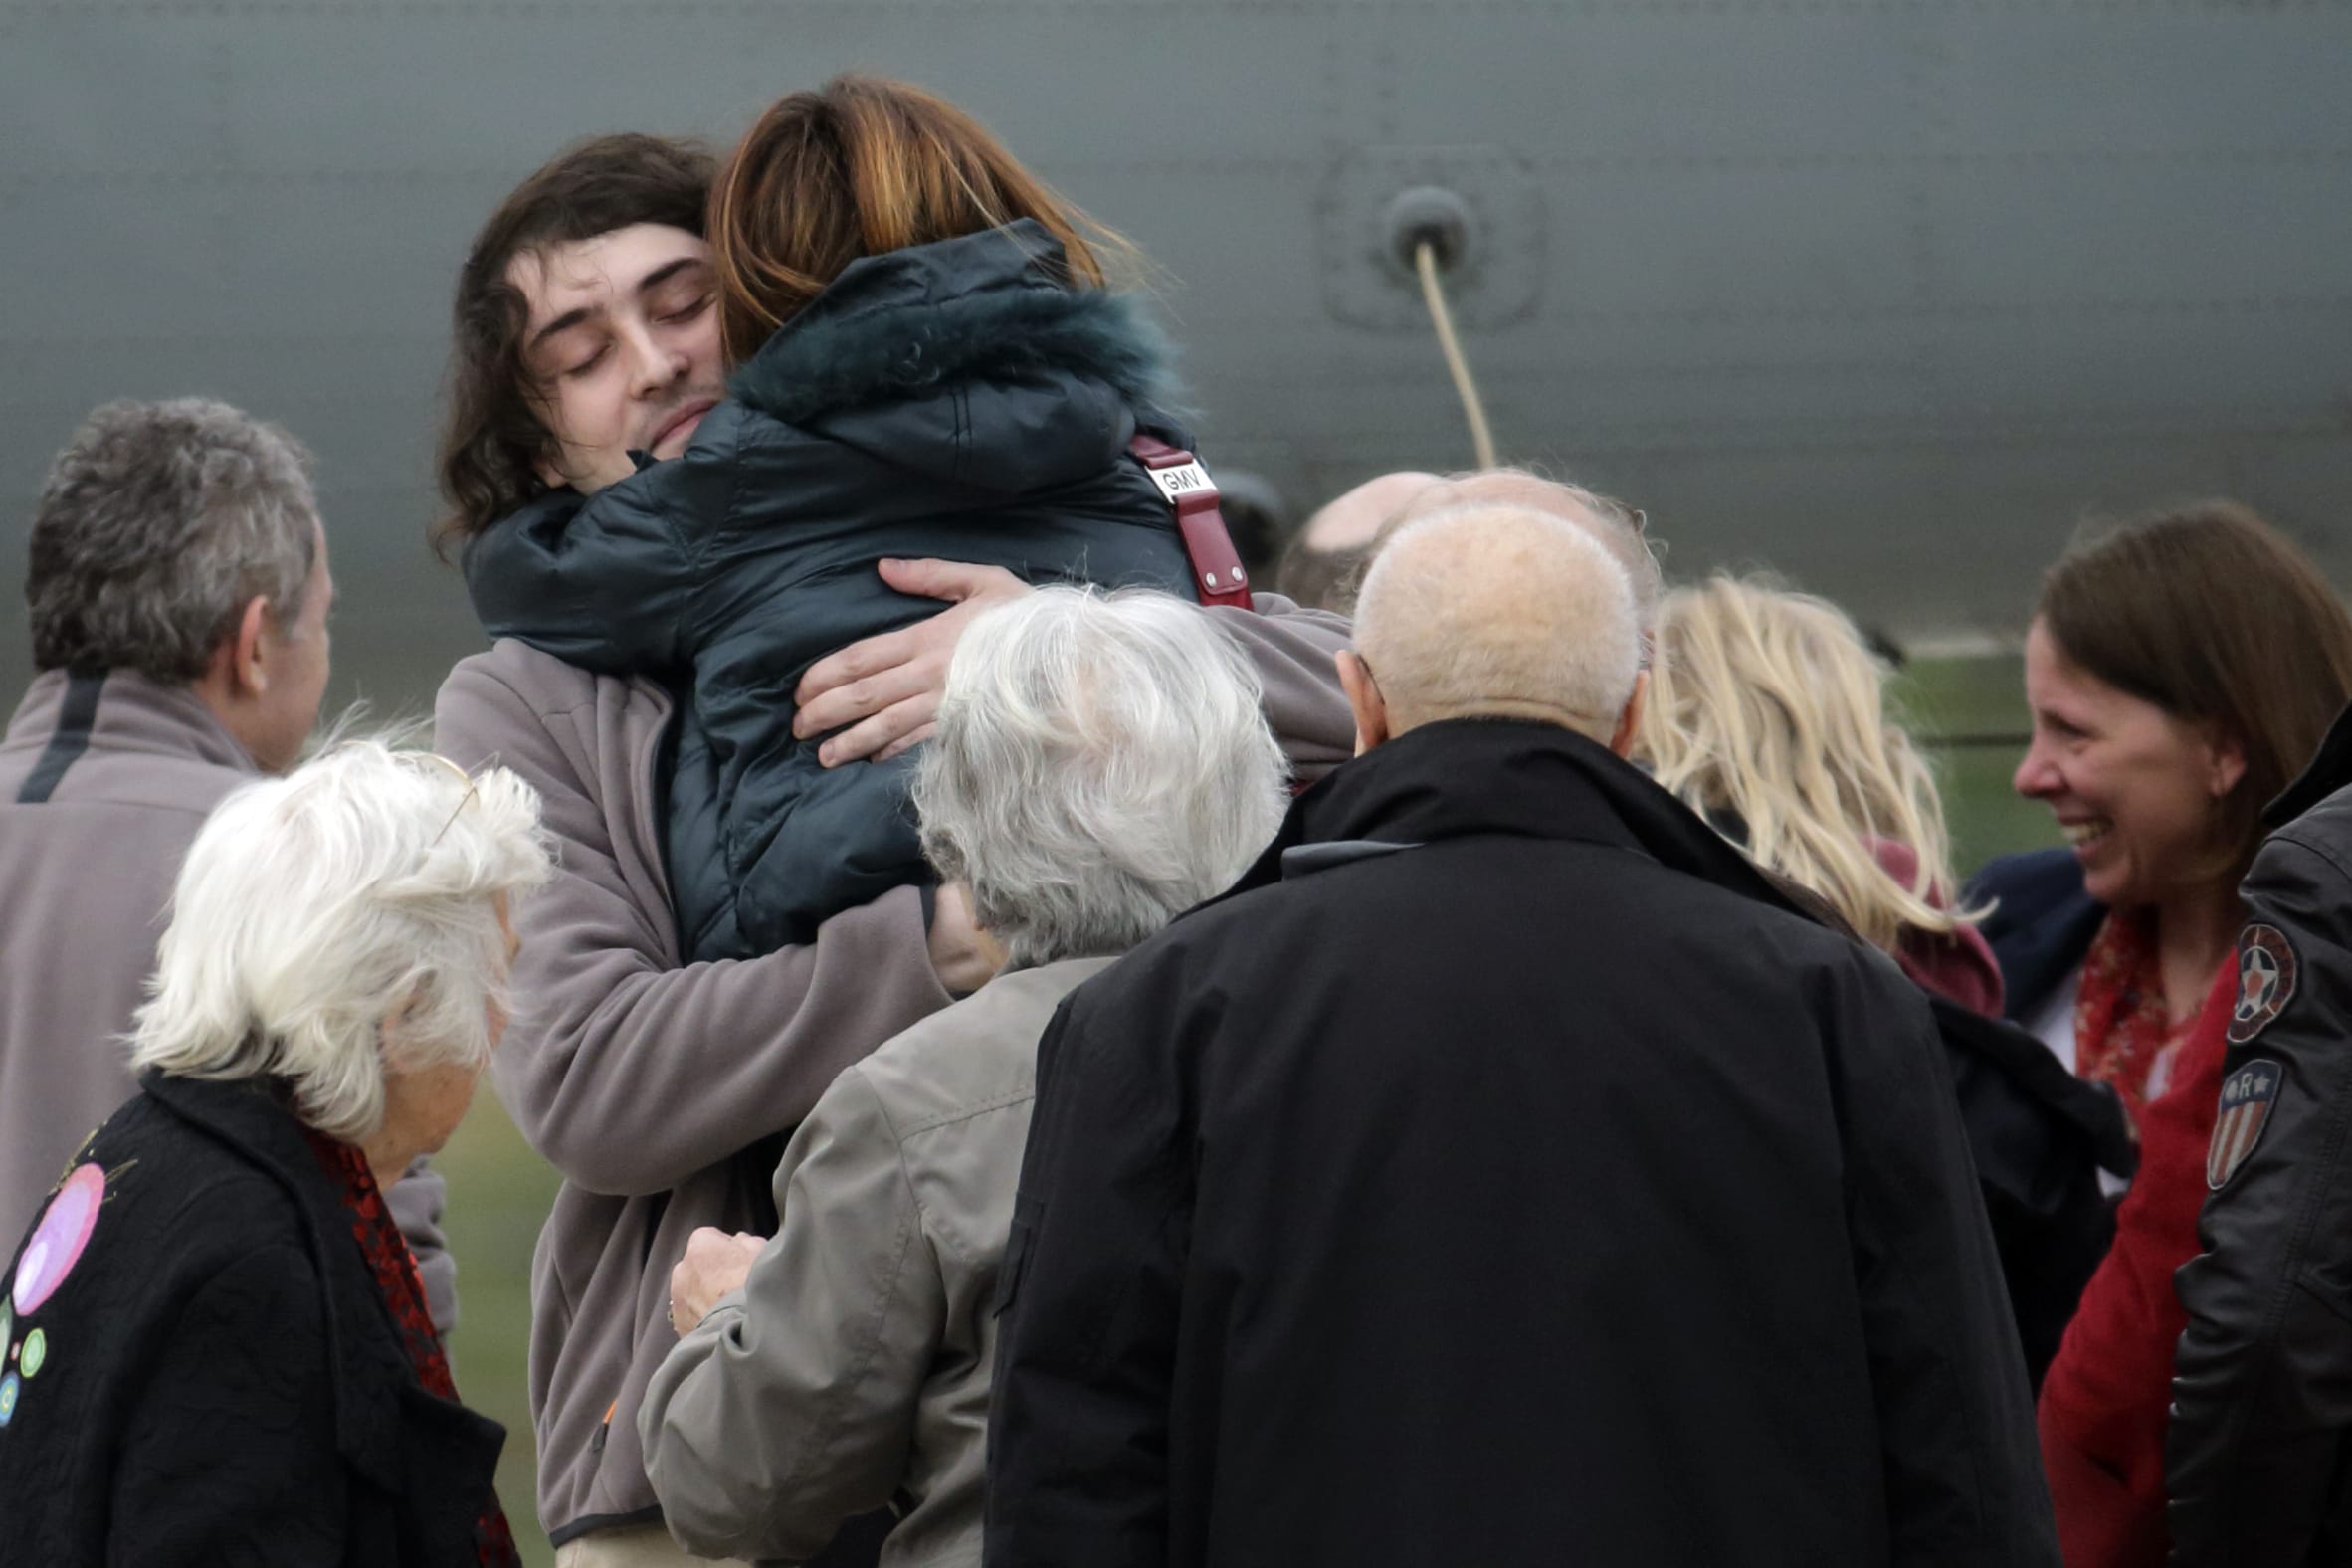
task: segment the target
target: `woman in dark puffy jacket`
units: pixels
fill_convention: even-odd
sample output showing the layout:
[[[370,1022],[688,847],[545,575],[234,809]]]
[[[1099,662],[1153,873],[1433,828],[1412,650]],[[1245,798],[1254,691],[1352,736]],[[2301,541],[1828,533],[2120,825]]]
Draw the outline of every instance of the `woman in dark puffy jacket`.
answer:
[[[690,959],[746,956],[809,940],[825,917],[926,877],[903,797],[910,760],[827,770],[815,736],[796,736],[794,691],[811,665],[845,645],[924,619],[937,604],[893,593],[875,573],[878,560],[939,557],[1005,567],[1031,582],[1074,578],[1199,597],[1241,592],[1238,564],[1211,539],[1189,553],[1172,503],[1134,449],[1138,437],[1185,444],[1171,416],[1167,345],[1134,296],[1110,289],[1104,259],[1124,247],[1049,193],[974,121],[935,98],[899,84],[846,77],[775,103],[735,148],[713,192],[709,229],[733,396],[704,417],[685,453],[579,500],[565,490],[483,533],[467,553],[467,581],[486,628],[597,673],[652,675],[680,692],[682,711],[666,794],[665,847],[684,948]]]

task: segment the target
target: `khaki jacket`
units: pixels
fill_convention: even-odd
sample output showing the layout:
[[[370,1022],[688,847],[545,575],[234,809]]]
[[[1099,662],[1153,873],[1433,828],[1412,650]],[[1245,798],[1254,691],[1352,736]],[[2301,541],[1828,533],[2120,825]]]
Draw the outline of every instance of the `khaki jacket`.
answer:
[[[667,1316],[668,1276],[697,1226],[771,1233],[776,1220],[769,1184],[787,1132],[805,1118],[841,1071],[950,1001],[930,965],[921,893],[909,886],[826,920],[814,942],[750,960],[683,963],[657,823],[656,764],[674,704],[665,689],[645,679],[595,676],[509,639],[454,668],[436,702],[436,748],[467,767],[505,764],[538,789],[560,861],[552,883],[517,908],[516,1017],[492,1059],[493,1083],[521,1133],[565,1178],[533,1258],[530,1397],[538,1445],[538,1516],[553,1542],[661,1516],[643,1462],[637,1416],[646,1386],[676,1341]],[[1261,595],[1261,613],[1205,609],[1233,631],[1265,682],[1267,717],[1302,777],[1315,778],[1349,754],[1354,731],[1329,656],[1347,641],[1346,621]]]
[[[659,1368],[638,1416],[650,1472],[673,1537],[698,1555],[799,1560],[815,1555],[847,1518],[897,1501],[902,1514],[881,1553],[883,1568],[980,1563],[988,1396],[997,1321],[991,1305],[1004,1257],[1034,1096],[1037,1042],[1065,994],[1112,962],[1090,957],[1005,974],[968,999],[917,1024],[837,1079],[793,1138],[773,1181],[783,1227],[754,1265],[744,1289],[724,1297]]]
[[[209,812],[232,790],[261,776],[252,759],[193,693],[124,670],[81,679],[54,670],[36,677],[0,741],[0,1253],[14,1249],[83,1142],[135,1088],[125,1041],[144,991],[180,863]],[[457,1318],[455,1266],[439,1234],[444,1184],[421,1163],[387,1197],[417,1257],[436,1324],[447,1330]]]

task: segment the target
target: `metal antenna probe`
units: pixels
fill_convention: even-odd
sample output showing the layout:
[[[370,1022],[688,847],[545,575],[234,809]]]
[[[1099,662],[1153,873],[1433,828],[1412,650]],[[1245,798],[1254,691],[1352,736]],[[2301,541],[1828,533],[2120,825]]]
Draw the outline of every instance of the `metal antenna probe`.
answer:
[[[1397,258],[1418,276],[1425,303],[1469,425],[1476,465],[1483,470],[1496,467],[1496,453],[1483,402],[1455,327],[1440,275],[1460,269],[1470,250],[1470,214],[1463,199],[1442,187],[1416,187],[1397,196],[1384,215]]]

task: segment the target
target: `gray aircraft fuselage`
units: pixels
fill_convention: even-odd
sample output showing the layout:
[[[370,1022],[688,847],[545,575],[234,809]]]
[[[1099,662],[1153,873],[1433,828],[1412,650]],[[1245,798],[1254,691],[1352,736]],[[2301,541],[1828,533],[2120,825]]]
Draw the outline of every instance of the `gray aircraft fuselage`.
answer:
[[[0,478],[15,521],[0,555],[0,689],[15,691],[29,669],[20,597],[24,527],[46,464],[87,408],[109,397],[213,393],[285,422],[314,447],[339,582],[338,687],[413,706],[478,639],[457,580],[424,547],[449,290],[471,231],[519,176],[575,136],[625,126],[728,140],[773,97],[853,67],[912,79],[972,109],[1043,175],[1149,255],[1196,399],[1204,456],[1266,477],[1301,510],[1381,469],[1467,467],[1470,440],[1416,289],[1390,254],[1383,214],[1411,186],[1452,189],[1470,212],[1470,240],[1448,283],[1504,456],[1549,465],[1647,506],[1676,571],[1766,562],[1907,637],[2014,636],[2039,572],[2084,518],[2226,491],[2282,521],[2342,580],[2352,459],[2352,6],[2150,0],[838,0],[834,3],[226,0],[205,4],[17,1],[0,4]]]

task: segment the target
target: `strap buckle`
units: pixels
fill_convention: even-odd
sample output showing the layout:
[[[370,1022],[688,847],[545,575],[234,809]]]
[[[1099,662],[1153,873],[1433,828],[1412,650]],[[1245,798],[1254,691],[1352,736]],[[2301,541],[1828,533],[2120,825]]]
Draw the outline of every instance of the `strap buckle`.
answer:
[[[1129,450],[1173,508],[1203,602],[1237,608],[1252,608],[1247,575],[1222,516],[1219,490],[1205,467],[1191,453],[1139,432],[1130,443]]]

